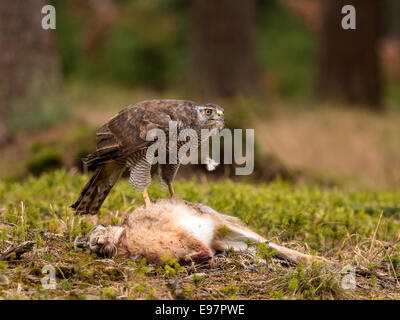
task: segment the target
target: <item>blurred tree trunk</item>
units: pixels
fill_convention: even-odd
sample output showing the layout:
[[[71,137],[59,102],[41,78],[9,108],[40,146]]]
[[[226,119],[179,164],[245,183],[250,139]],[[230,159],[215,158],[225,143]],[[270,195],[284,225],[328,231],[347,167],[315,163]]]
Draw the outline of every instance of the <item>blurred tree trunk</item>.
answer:
[[[382,29],[380,42],[381,48],[381,52],[382,65],[388,80],[395,83],[400,83],[400,0],[383,0],[383,9],[381,13],[383,29]]]
[[[206,94],[213,96],[231,96],[241,93],[245,95],[254,93],[258,90],[257,67],[254,45],[254,35],[256,0],[191,0],[193,31],[194,79],[196,86]]]
[[[384,29],[383,32],[384,36],[387,36],[395,38],[400,41],[400,0],[383,0],[383,7],[382,14],[383,12],[383,17],[382,21],[384,25]]]
[[[319,95],[326,99],[340,101],[354,105],[361,105],[377,110],[382,109],[381,98],[381,86],[378,62],[377,43],[379,32],[379,0],[322,0],[322,27],[319,42],[319,66],[317,82],[317,90]],[[343,30],[341,20],[345,15],[341,13],[342,7],[346,5],[353,5],[356,10],[356,30]]]
[[[7,116],[14,101],[23,98],[27,91],[34,77],[42,77],[48,80],[54,78],[57,74],[58,67],[54,49],[54,45],[52,37],[54,31],[42,29],[41,21],[44,16],[41,12],[43,6],[49,2],[45,0],[13,0],[13,1],[0,1],[0,115],[0,144],[4,143],[8,138],[7,121]]]

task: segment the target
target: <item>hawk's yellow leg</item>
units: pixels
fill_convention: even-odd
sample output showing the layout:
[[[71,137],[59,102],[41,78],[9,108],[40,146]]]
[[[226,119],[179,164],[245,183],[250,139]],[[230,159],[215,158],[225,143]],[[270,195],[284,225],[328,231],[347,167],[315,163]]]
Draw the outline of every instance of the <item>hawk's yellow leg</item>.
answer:
[[[169,192],[171,197],[174,197],[175,194],[174,189],[172,184],[169,184],[168,187]]]
[[[147,188],[144,188],[142,194],[143,197],[145,202],[145,206],[146,208],[150,206],[151,204],[151,203],[147,190]]]

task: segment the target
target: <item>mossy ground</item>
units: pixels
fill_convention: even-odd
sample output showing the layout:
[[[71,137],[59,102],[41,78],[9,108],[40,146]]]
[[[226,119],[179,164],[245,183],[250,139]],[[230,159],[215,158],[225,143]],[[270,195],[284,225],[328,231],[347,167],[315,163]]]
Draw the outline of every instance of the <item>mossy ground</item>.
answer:
[[[0,262],[0,299],[154,299],[158,298],[201,299],[343,299],[400,298],[400,293],[397,277],[400,273],[400,191],[371,190],[365,191],[344,192],[334,189],[323,189],[316,187],[301,187],[278,181],[268,185],[255,185],[227,181],[200,185],[197,181],[178,181],[175,186],[176,192],[187,200],[206,204],[221,212],[236,216],[253,229],[267,238],[307,253],[316,254],[345,265],[364,267],[369,272],[367,276],[356,276],[357,286],[351,290],[344,290],[341,283],[345,275],[340,269],[336,270],[316,263],[311,266],[286,266],[279,263],[264,249],[259,247],[259,258],[255,261],[248,255],[231,253],[217,256],[215,266],[197,265],[182,267],[173,261],[164,267],[149,266],[144,262],[135,262],[119,259],[103,259],[84,251],[73,251],[73,241],[76,236],[87,232],[97,223],[118,225],[126,215],[142,204],[140,193],[132,191],[126,180],[119,182],[110,194],[98,216],[75,216],[69,207],[88,177],[59,170],[28,179],[24,182],[0,182],[0,252],[4,252],[11,247],[26,240],[36,241],[34,248],[20,257]],[[43,290],[41,280],[44,276],[41,269],[47,265],[55,267],[57,285],[55,289]],[[153,182],[149,192],[152,198],[167,197],[168,192],[160,188],[159,183]]]

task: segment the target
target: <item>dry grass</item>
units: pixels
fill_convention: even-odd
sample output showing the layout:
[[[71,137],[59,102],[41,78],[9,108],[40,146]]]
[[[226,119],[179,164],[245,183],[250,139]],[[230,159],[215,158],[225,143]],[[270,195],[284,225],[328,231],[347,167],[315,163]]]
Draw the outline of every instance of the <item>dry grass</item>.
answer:
[[[384,114],[379,114],[358,110],[335,109],[322,107],[318,109],[284,109],[273,112],[268,119],[264,119],[255,125],[256,136],[261,146],[279,157],[284,163],[294,168],[317,172],[322,172],[326,175],[347,177],[351,184],[373,187],[398,187],[400,183],[400,113],[396,111],[389,111]]]
[[[396,299],[400,298],[398,280],[393,275],[392,265],[387,262],[388,253],[384,249],[384,244],[376,242],[371,252],[369,245],[370,241],[365,239],[353,247],[339,250],[343,260],[357,268],[358,272],[355,276],[356,288],[344,290],[341,283],[346,275],[343,268],[324,265],[316,263],[310,266],[291,266],[270,256],[261,258],[248,253],[234,253],[220,254],[216,256],[216,263],[212,268],[208,265],[191,265],[184,268],[171,264],[171,268],[151,266],[141,263],[118,259],[103,259],[82,251],[74,252],[70,240],[61,235],[46,233],[40,245],[18,259],[11,259],[8,263],[8,271],[9,285],[0,285],[2,298],[7,299]],[[44,276],[42,266],[50,265],[55,268],[57,285],[55,290],[42,289],[41,280]]]

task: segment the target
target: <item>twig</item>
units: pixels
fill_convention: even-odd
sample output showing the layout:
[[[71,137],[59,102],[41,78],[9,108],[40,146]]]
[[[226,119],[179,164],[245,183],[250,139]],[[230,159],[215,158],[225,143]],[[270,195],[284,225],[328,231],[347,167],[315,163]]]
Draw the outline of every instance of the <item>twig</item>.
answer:
[[[23,254],[31,250],[33,247],[35,243],[34,241],[26,241],[13,248],[8,250],[8,251],[1,255],[0,256],[0,261],[8,260],[12,258],[14,253],[17,258],[18,258]]]
[[[399,286],[399,283],[396,272],[395,270],[391,259],[390,256],[385,248],[384,249],[385,253],[387,256],[390,262],[390,264],[392,271],[394,275],[395,281],[396,279],[397,286]]]
[[[24,228],[24,204],[22,200],[21,203],[21,227]]]
[[[13,223],[4,221],[0,221],[0,224],[3,224],[15,227],[17,227],[19,226]]]
[[[372,249],[375,243],[376,237],[377,232],[380,225],[381,220],[383,213],[383,209],[380,214],[380,215],[377,226],[376,227],[371,243],[371,245],[368,253],[368,257],[370,256]]]

